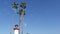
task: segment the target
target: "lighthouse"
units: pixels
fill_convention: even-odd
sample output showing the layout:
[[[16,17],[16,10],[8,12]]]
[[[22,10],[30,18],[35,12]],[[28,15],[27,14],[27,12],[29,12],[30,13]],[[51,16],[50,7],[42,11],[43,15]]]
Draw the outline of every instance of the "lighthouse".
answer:
[[[19,30],[20,30],[18,25],[15,25],[14,30],[14,34],[19,34]]]

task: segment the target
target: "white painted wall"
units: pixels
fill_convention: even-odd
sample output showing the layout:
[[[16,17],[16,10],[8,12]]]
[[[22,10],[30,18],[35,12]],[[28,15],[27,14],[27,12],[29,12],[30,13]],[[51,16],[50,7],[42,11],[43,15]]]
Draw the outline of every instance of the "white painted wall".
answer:
[[[14,34],[19,34],[19,30],[14,30]]]

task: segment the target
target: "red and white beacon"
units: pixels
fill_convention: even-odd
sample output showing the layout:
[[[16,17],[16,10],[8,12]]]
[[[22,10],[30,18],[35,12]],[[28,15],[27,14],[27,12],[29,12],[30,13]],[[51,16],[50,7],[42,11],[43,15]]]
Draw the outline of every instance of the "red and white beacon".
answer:
[[[19,34],[19,26],[17,25],[15,25],[14,32],[14,34]]]

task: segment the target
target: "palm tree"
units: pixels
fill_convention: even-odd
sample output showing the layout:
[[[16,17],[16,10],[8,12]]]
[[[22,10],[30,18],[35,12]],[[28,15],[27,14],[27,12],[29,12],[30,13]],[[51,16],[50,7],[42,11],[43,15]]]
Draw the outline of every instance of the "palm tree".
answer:
[[[18,3],[15,2],[11,5],[13,5],[13,8],[18,9]]]
[[[20,9],[18,13],[17,11],[17,14],[22,15],[22,12],[24,16],[25,14],[25,12],[22,8],[21,11]]]
[[[24,9],[26,8],[26,2],[22,2],[20,6],[21,7]]]
[[[22,20],[24,15],[25,15],[25,10],[24,10],[26,7],[26,3],[24,2],[22,2],[20,6],[22,8],[19,12],[20,16],[20,20],[22,25],[21,29],[22,27],[22,34],[23,34],[23,24]]]

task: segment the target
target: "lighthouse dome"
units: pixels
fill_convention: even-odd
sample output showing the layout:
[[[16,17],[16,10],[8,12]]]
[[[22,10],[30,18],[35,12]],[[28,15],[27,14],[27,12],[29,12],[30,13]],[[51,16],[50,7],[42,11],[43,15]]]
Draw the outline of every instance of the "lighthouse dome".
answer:
[[[14,30],[19,30],[19,26],[17,25],[16,24]]]

